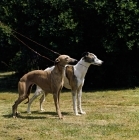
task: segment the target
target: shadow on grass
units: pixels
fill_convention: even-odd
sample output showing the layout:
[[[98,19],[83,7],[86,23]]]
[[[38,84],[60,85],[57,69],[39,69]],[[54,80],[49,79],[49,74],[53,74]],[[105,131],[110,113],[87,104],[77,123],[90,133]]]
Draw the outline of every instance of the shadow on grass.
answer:
[[[56,112],[41,112],[33,111],[32,114],[28,114],[25,112],[22,112],[17,115],[17,118],[26,119],[39,119],[54,118],[58,118],[58,116]],[[13,114],[6,114],[8,115],[3,115],[4,118],[13,118],[12,115]],[[70,115],[70,113],[64,112],[62,112],[62,114],[63,116]],[[47,116],[36,116],[36,114],[40,114],[45,115]],[[24,116],[25,113],[27,114],[25,115]]]
[[[28,116],[17,115],[17,118],[26,119],[46,119],[46,117],[42,116],[32,116],[28,115]],[[9,114],[7,115],[3,115],[4,118],[13,118],[12,115],[13,114]]]
[[[58,114],[55,112],[39,112],[39,114],[50,115],[52,115],[53,116]],[[62,115],[67,116],[71,115],[71,113],[67,112],[62,112]]]

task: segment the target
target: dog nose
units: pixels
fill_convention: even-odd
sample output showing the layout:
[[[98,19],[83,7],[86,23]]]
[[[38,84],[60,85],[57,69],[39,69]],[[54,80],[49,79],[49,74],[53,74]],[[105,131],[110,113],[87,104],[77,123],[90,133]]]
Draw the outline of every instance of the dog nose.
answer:
[[[75,59],[74,64],[75,64],[79,61]]]
[[[79,61],[75,59],[73,63],[75,64]]]
[[[72,59],[71,63],[70,61],[69,64],[74,65],[78,62],[76,59]]]

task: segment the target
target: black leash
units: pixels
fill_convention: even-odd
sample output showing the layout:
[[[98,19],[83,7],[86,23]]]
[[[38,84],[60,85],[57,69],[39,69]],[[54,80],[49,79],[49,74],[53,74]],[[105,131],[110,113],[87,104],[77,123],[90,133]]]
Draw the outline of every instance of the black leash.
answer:
[[[37,52],[31,48],[21,40],[13,34],[10,34],[23,44],[27,47],[32,51],[38,55],[52,62],[54,62],[54,61],[45,56],[42,55]]]
[[[16,36],[12,33],[13,32],[16,33],[25,38],[40,46],[58,55],[62,55],[60,54],[59,53],[52,50],[40,44],[33,40],[18,32],[12,29],[8,26],[4,25],[0,20],[0,25],[4,26],[2,27],[7,27],[9,31],[10,29],[12,32],[10,33],[10,34],[24,45],[30,49],[32,51],[38,55],[52,62],[54,62],[54,61],[45,56],[44,56],[40,54],[36,51],[34,50],[26,44]]]
[[[29,38],[18,32],[12,29],[12,31],[18,34],[27,39],[40,46],[58,55],[62,55],[60,54],[59,53],[52,50],[44,46],[33,40]]]

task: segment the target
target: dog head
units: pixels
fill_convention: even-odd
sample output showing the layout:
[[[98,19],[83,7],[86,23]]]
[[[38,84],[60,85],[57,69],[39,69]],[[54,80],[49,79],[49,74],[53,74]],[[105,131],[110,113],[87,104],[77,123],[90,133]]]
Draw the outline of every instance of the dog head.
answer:
[[[102,65],[103,61],[97,58],[97,56],[92,53],[88,52],[84,52],[83,54],[83,58],[82,59],[86,62],[94,65],[98,65],[98,66]]]
[[[69,55],[60,55],[57,59],[56,57],[55,64],[55,65],[60,63],[60,65],[65,66],[66,64],[70,64],[77,63],[77,60],[68,56]]]

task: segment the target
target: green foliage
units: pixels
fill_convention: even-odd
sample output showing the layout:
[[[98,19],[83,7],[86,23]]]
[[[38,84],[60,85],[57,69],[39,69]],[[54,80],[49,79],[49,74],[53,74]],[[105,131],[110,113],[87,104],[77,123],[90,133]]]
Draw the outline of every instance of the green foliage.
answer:
[[[38,68],[43,69],[47,66],[52,65],[51,63],[38,57],[20,42],[14,38],[11,34],[11,28],[40,43],[53,50],[58,52],[62,54],[67,54],[78,59],[81,59],[81,54],[85,51],[89,51],[95,53],[100,58],[104,60],[105,64],[102,68],[103,73],[99,73],[99,77],[94,74],[94,78],[99,79],[103,78],[104,80],[103,84],[109,84],[106,80],[110,73],[115,76],[114,78],[118,80],[113,80],[113,85],[115,85],[115,81],[122,83],[126,80],[120,80],[124,73],[127,78],[125,85],[138,85],[138,81],[139,77],[137,73],[135,76],[134,72],[138,69],[138,65],[134,65],[130,60],[134,60],[137,58],[139,50],[138,45],[139,47],[139,25],[138,27],[139,21],[138,19],[139,15],[139,2],[136,0],[117,0],[113,1],[109,0],[94,1],[88,0],[83,1],[53,0],[34,0],[30,1],[20,0],[21,1],[15,0],[8,1],[6,0],[1,0],[0,10],[1,22],[6,24],[6,26],[0,25],[0,59],[9,65],[11,69],[24,73],[27,71]],[[52,53],[29,41],[16,34],[15,34],[28,45],[32,47],[36,51],[43,55],[45,55],[53,60],[57,57]],[[115,62],[117,63],[117,67],[122,67],[123,63],[126,63],[126,67],[123,71],[117,72],[118,68],[115,68]],[[133,71],[127,70],[129,64],[133,66]],[[0,69],[8,69],[0,62]],[[123,62],[123,58],[125,55],[128,59]],[[92,83],[90,78],[88,78],[89,83]],[[93,71],[89,73],[93,76]],[[111,71],[107,70],[110,66]],[[95,68],[97,72],[99,68]],[[120,59],[122,62],[118,63]],[[130,84],[135,83],[137,84]]]
[[[125,50],[131,50],[135,47],[137,47],[139,42],[138,41],[139,34],[138,21],[139,12],[138,5],[138,1],[133,1],[117,0],[114,2],[113,2],[109,0],[105,0],[102,2],[95,2],[95,8],[98,12],[99,16],[102,16],[103,18],[102,25],[103,23],[103,28],[105,28],[103,31],[103,36],[102,40],[103,45],[106,49],[108,52],[115,51],[120,51],[121,47],[120,48],[120,44],[124,45],[126,47]]]

